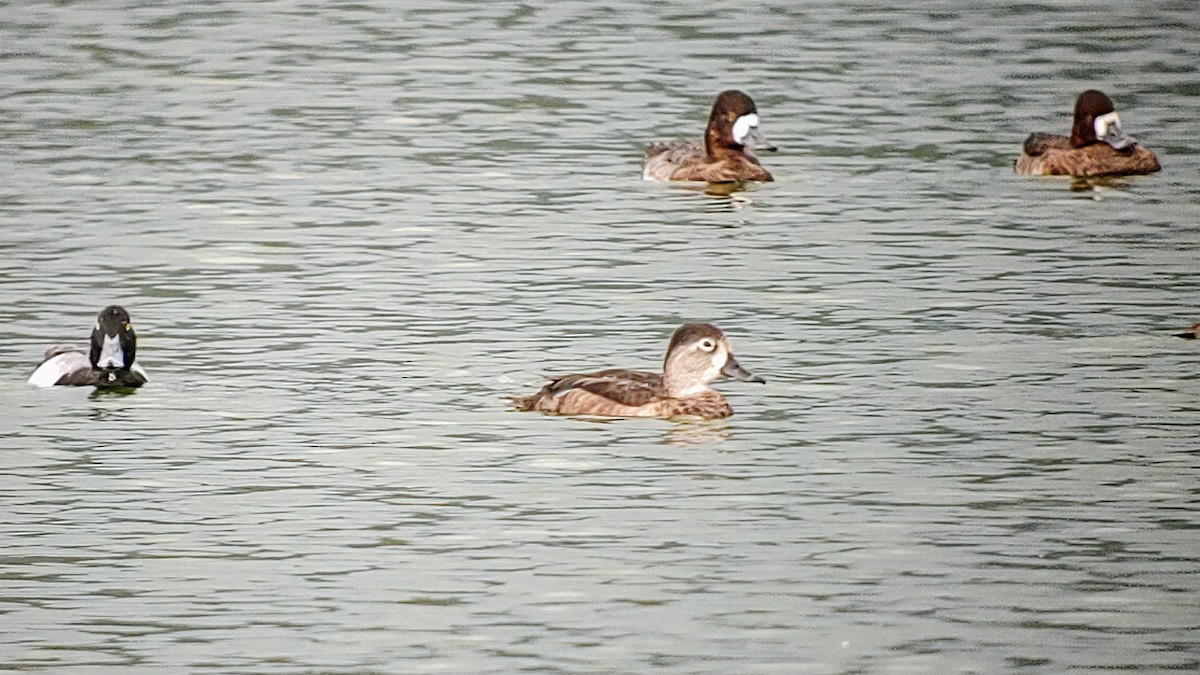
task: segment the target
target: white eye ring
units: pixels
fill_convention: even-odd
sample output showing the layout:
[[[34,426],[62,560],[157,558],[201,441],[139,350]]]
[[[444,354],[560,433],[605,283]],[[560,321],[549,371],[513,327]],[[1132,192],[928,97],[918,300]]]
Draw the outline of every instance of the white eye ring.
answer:
[[[717,344],[710,338],[706,338],[701,340],[699,344],[700,348],[706,351],[710,352],[714,350]]]

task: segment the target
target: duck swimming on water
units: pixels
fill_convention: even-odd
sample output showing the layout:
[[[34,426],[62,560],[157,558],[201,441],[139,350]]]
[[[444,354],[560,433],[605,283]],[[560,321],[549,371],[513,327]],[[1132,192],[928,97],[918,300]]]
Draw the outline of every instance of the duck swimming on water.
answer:
[[[763,379],[744,369],[734,357],[725,334],[716,326],[706,323],[687,323],[675,331],[669,344],[661,373],[622,369],[610,369],[555,377],[533,396],[511,398],[518,410],[565,415],[591,415],[615,417],[696,417],[708,419],[723,418],[733,414],[732,408],[723,396],[708,385],[723,375],[750,382],[765,383]]]
[[[1161,166],[1152,152],[1124,133],[1118,115],[1110,98],[1100,91],[1092,89],[1082,92],[1076,100],[1073,123],[1070,137],[1046,133],[1033,133],[1024,142],[1022,155],[1015,161],[1014,170],[1019,175],[1061,175],[1081,177],[1150,174],[1160,170]]]
[[[713,105],[703,142],[683,141],[652,143],[646,147],[643,174],[645,180],[668,181],[701,181],[711,183],[751,181],[772,181],[773,177],[762,166],[752,149],[775,151],[775,147],[768,143],[759,130],[759,119],[755,104],[749,96],[739,90],[727,90],[719,94]]]
[[[148,379],[144,370],[135,361],[137,340],[128,312],[119,305],[105,307],[99,314],[91,335],[89,353],[85,355],[81,350],[68,346],[55,346],[47,350],[43,361],[32,374],[27,383],[41,387],[64,386],[91,386],[101,388],[136,388],[146,383]]]

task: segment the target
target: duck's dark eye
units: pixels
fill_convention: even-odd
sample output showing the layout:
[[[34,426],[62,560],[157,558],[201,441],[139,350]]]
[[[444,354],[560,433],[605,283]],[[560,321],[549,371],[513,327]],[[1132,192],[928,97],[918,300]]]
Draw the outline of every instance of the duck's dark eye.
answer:
[[[716,344],[712,339],[704,338],[700,343],[700,347],[705,351],[714,351]]]

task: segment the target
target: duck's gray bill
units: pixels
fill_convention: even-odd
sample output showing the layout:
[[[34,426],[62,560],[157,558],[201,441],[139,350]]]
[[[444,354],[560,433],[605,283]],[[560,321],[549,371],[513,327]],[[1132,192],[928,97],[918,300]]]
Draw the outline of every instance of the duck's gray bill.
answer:
[[[1137,141],[1133,137],[1125,135],[1119,123],[1112,123],[1108,128],[1103,138],[1100,139],[1115,149],[1120,150],[1136,145]]]
[[[738,380],[747,382],[766,383],[765,379],[755,375],[742,367],[731,354],[722,369],[722,373],[727,376]]]
[[[777,148],[769,142],[764,137],[757,127],[752,127],[748,133],[748,137],[752,142],[752,147],[756,150],[775,152]]]

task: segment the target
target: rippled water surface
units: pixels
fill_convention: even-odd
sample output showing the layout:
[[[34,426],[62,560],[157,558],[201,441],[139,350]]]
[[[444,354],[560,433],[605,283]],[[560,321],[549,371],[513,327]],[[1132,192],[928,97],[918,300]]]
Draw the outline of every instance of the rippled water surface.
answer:
[[[363,2],[0,3],[0,289],[3,299],[0,486],[0,670],[230,672],[574,672],[985,673],[1200,669],[1200,344],[1171,336],[1200,317],[1199,13],[1192,2],[977,4],[784,3],[752,7],[661,3]],[[672,329],[686,320],[710,320],[725,328],[741,361],[769,384],[720,383],[738,414],[715,423],[554,418],[508,411],[504,396],[536,390],[543,374],[612,366],[656,367]],[[644,142],[699,135],[715,92],[732,86],[752,93],[777,153],[763,158],[778,180],[726,197],[639,180]],[[1028,131],[1066,131],[1075,94],[1093,86],[1113,95],[1127,130],[1160,154],[1162,174],[1092,184],[1015,177],[1009,167]],[[97,310],[114,302],[131,310],[150,384],[130,395],[32,388],[24,382],[48,345],[86,339]]]

